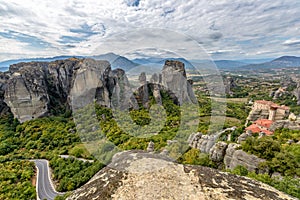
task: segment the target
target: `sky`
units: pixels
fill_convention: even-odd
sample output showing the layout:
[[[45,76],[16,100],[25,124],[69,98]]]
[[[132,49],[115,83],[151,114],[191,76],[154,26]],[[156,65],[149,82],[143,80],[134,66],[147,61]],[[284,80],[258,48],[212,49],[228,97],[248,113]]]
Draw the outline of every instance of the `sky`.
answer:
[[[80,55],[84,56],[95,55],[110,52],[125,55],[130,58],[155,56],[160,57],[175,55],[192,59],[200,59],[206,56],[215,59],[230,59],[273,58],[285,55],[299,56],[300,48],[300,1],[296,0],[182,0],[70,0],[46,0],[42,1],[30,0],[0,0],[0,61],[23,58],[48,57],[64,55]]]

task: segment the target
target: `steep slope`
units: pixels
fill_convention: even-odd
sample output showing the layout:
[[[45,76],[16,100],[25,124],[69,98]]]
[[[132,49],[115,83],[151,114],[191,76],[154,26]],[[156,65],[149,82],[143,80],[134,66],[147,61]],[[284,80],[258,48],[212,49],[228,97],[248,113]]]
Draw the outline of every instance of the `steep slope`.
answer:
[[[71,108],[71,97],[76,97],[76,104],[80,105],[85,104],[87,100],[95,99],[102,105],[109,107],[110,105],[109,99],[114,88],[117,85],[119,78],[125,72],[118,73],[119,69],[116,72],[111,70],[109,62],[105,61],[98,61],[91,59],[81,59],[72,58],[65,60],[61,60],[50,62],[39,62],[21,63],[10,66],[9,72],[6,73],[1,80],[4,99],[3,101],[10,107],[11,111],[21,122],[47,115],[51,113],[63,112]],[[5,109],[5,103],[0,109]],[[71,89],[73,92],[71,95]]]

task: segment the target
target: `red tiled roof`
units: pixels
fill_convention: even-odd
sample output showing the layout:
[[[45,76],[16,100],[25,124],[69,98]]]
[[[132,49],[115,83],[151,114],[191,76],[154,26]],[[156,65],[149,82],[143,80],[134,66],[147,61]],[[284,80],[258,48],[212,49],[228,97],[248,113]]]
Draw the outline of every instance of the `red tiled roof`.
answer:
[[[261,130],[261,132],[263,132],[267,135],[272,135],[274,133],[272,131],[266,130]]]
[[[273,121],[272,120],[264,119],[259,119],[254,122],[254,123],[258,125],[266,128],[270,128],[271,124],[272,126]]]
[[[264,119],[260,119],[253,122],[255,123],[251,125],[248,127],[244,129],[247,130],[251,130],[253,134],[254,133],[258,133],[263,132],[267,135],[272,135],[273,133],[272,131],[266,130],[261,129],[260,127],[264,127],[268,129],[269,129],[273,122],[272,120]]]
[[[248,127],[244,129],[248,130],[251,130],[253,134],[254,133],[258,133],[262,130],[255,124],[253,124]]]

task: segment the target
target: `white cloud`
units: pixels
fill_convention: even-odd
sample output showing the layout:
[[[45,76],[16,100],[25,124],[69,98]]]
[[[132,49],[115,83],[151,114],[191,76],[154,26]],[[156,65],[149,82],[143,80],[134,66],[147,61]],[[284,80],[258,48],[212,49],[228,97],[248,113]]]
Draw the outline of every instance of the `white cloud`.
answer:
[[[59,0],[33,1],[26,0],[21,1],[13,0],[0,2],[0,11],[1,31],[12,31],[22,33],[39,39],[52,45],[47,49],[30,49],[27,43],[8,38],[0,34],[0,39],[4,41],[10,39],[10,49],[0,48],[1,60],[5,60],[15,56],[24,55],[29,56],[34,55],[38,56],[51,55],[69,54],[86,55],[92,54],[101,44],[110,40],[117,40],[116,35],[127,31],[131,32],[139,28],[153,28],[166,29],[187,35],[187,37],[179,37],[183,40],[189,37],[202,44],[205,49],[215,58],[243,58],[260,56],[265,57],[297,53],[296,45],[292,45],[294,41],[300,41],[298,36],[300,24],[300,2],[292,0],[266,0],[251,0],[246,2],[242,0],[233,0],[206,1],[192,0],[188,1],[178,0],[142,0],[138,1],[134,0],[103,0],[99,1],[85,0],[63,1]],[[185,45],[186,41],[165,40],[172,44],[170,50],[177,51]],[[138,35],[139,31],[134,37],[140,38],[140,42],[144,40],[162,40],[153,38],[148,35]],[[119,37],[118,48],[126,49],[128,44]],[[76,42],[67,42],[62,40],[62,37],[81,38]],[[197,56],[197,52],[193,52],[194,49],[190,49],[190,55]]]

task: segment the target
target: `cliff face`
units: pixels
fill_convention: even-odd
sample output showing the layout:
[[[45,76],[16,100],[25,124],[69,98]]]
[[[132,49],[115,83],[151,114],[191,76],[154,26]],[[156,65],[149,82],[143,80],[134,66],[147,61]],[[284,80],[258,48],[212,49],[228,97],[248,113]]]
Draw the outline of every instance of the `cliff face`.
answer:
[[[185,102],[189,103],[192,102],[197,102],[193,92],[191,83],[187,80],[186,72],[185,70],[184,63],[177,61],[175,61],[167,60],[163,68],[162,73],[162,85],[168,90],[172,91],[176,96],[181,104]]]
[[[207,153],[212,161],[217,162],[221,167],[224,163],[226,169],[230,169],[232,170],[239,165],[246,167],[250,171],[259,172],[259,164],[266,160],[261,159],[254,155],[250,155],[242,150],[238,150],[239,144],[232,143],[228,145],[224,142],[216,142],[218,138],[218,134],[212,135],[204,135],[200,133],[194,133],[190,135],[188,142],[191,147],[198,149],[203,153]]]
[[[297,105],[300,105],[300,81],[297,85],[297,87],[294,91],[294,95],[296,96],[297,100]]]
[[[71,100],[74,100],[73,106],[77,106],[86,105],[87,101],[93,101],[95,98],[99,104],[109,107],[111,104],[110,99],[114,90],[118,85],[120,79],[125,74],[123,70],[111,70],[110,65],[107,61],[98,61],[91,59],[77,59],[71,58],[71,59],[49,62],[43,62],[21,63],[11,66],[8,72],[0,77],[0,110],[6,109],[5,105],[7,104],[14,116],[22,122],[43,116],[60,109],[70,109],[71,105]]]
[[[5,101],[10,108],[15,117],[16,117],[22,122],[30,119],[39,117],[45,115],[48,111],[49,96],[47,92],[47,85],[44,72],[42,68],[43,63],[34,63],[34,65],[26,65],[22,66],[19,70],[14,72],[11,76],[7,83],[5,93]]]
[[[178,61],[166,61],[161,74],[156,74],[151,78],[150,83],[147,81],[146,74],[143,72],[139,78],[140,86],[136,91],[134,96],[124,70],[119,69],[111,70],[110,62],[91,59],[82,59],[70,58],[70,59],[48,62],[38,62],[22,63],[11,65],[8,72],[0,74],[0,113],[5,112],[10,109],[14,116],[22,122],[32,119],[47,115],[51,113],[61,112],[61,110],[82,108],[84,106],[95,101],[99,104],[104,106],[125,109],[132,108],[137,109],[140,103],[145,107],[149,107],[149,95],[153,96],[158,104],[162,104],[161,90],[168,92],[176,104],[187,102],[197,102],[192,89],[191,82],[187,80],[184,64]]]
[[[104,199],[119,199],[128,200],[135,199],[139,200],[158,199],[173,199],[202,200],[210,199],[214,200],[231,199],[279,199],[294,199],[271,187],[247,178],[229,174],[209,168],[198,166],[187,166],[174,163],[162,155],[152,154],[141,152],[131,152],[123,152],[115,155],[111,164],[100,171],[86,184],[72,193],[68,200]]]

